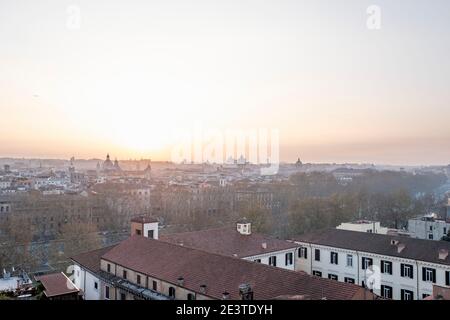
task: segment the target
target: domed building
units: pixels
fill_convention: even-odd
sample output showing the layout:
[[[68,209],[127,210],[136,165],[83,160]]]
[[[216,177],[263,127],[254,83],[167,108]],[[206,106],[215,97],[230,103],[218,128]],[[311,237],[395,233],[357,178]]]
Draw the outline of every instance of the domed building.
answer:
[[[122,171],[122,170],[119,165],[119,163],[117,159],[115,159],[114,164],[113,166],[115,171]]]
[[[108,172],[121,171],[118,160],[116,159],[113,164],[112,160],[111,162],[110,156],[108,153],[106,159],[103,163],[102,166],[102,171],[104,172]]]

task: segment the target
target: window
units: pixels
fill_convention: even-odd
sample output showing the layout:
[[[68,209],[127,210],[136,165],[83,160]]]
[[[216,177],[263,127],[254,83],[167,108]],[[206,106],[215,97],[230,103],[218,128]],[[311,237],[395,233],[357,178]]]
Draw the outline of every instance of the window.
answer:
[[[427,282],[431,282],[435,283],[436,281],[436,270],[432,268],[428,268],[424,267],[422,269],[422,280]]]
[[[108,262],[107,267],[107,272],[110,273],[111,271],[111,266]]]
[[[120,296],[120,300],[126,300],[126,294],[125,293],[121,293]]]
[[[312,273],[313,275],[318,277],[322,277],[322,272],[318,271],[315,271],[315,269]]]
[[[429,234],[428,237],[429,240],[433,240],[433,234]]]
[[[344,282],[354,284],[355,282],[355,280],[354,279],[349,277],[345,277],[344,280]]]
[[[408,290],[402,289],[401,290],[401,300],[413,300],[413,296],[414,298],[413,292]]]
[[[381,262],[381,273],[392,275],[392,262],[383,260]]]
[[[362,264],[361,266],[363,270],[364,270],[373,265],[373,260],[372,258],[362,257]]]
[[[294,264],[293,263],[293,253],[286,253],[285,256],[285,264],[286,266]]]
[[[447,229],[445,226],[443,229],[443,234],[446,235],[447,233]]]
[[[352,267],[353,265],[353,255],[348,254],[347,257],[347,267]]]
[[[139,230],[136,230],[136,234],[139,235],[141,235],[141,230],[137,229]]]
[[[138,275],[137,274],[136,279],[137,284],[139,284],[140,286],[141,282],[141,277],[142,276]]]
[[[319,249],[315,249],[315,261],[320,261],[320,251]]]
[[[381,285],[381,293],[382,297],[388,299],[392,299],[392,295],[393,291],[392,287],[384,285]]]
[[[433,231],[433,227],[431,225],[429,228],[430,231]]]
[[[157,281],[153,280],[152,283],[152,289],[155,291],[157,291]]]
[[[254,262],[259,263],[261,263],[261,259],[255,259]]]
[[[169,287],[169,296],[173,298],[175,298],[175,288],[173,287]]]
[[[192,293],[188,293],[187,296],[187,300],[195,300],[195,295]]]
[[[274,266],[276,266],[276,256],[273,256],[269,257],[269,265]]]
[[[401,264],[401,277],[404,277],[413,279],[413,266],[408,264]]]
[[[110,298],[109,287],[107,286],[105,286],[105,299],[109,299]]]
[[[450,271],[446,271],[445,276],[445,282],[446,286],[450,286]]]
[[[330,263],[332,264],[336,264],[337,266],[338,262],[338,253],[336,252],[330,252]]]
[[[97,290],[98,290],[98,282],[94,282],[94,289]]]
[[[338,276],[335,274],[328,274],[328,279],[334,280],[338,280]]]
[[[298,252],[299,259],[300,258],[308,259],[307,258],[307,248],[305,247],[301,247]]]
[[[127,271],[125,270],[123,270],[123,279],[127,279]]]
[[[148,238],[149,238],[153,239],[154,237],[154,230],[148,230],[147,234]]]

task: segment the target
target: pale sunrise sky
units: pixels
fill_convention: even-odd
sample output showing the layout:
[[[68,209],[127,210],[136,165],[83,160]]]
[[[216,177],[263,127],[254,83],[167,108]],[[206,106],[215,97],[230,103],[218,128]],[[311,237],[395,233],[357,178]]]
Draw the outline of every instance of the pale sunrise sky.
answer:
[[[204,128],[241,130],[272,128],[280,131],[281,160],[294,162],[298,156],[305,162],[364,162],[392,164],[450,164],[450,1],[446,0],[267,0],[146,0],[0,0],[0,157],[19,157],[78,158],[103,157],[107,152],[120,159],[143,157],[159,160],[168,158],[174,130],[189,129],[199,122]],[[378,5],[381,10],[381,30],[369,30],[366,25],[368,5]],[[76,9],[80,10],[80,24],[76,23]]]

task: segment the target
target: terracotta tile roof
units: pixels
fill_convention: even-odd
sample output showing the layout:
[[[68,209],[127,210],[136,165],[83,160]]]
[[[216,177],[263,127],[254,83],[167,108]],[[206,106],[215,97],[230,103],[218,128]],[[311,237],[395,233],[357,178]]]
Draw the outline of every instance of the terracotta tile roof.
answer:
[[[91,251],[77,255],[70,258],[75,262],[76,262],[94,273],[100,271],[100,260],[101,256],[113,248],[115,245],[111,246]]]
[[[284,250],[298,247],[298,245],[291,242],[270,237],[256,233],[249,235],[243,235],[238,232],[235,227],[221,228],[182,233],[160,236],[160,240],[172,243],[202,250],[213,253],[237,257],[246,257],[258,255],[271,252]],[[262,247],[264,242],[267,248]]]
[[[271,299],[282,296],[303,296],[312,299],[320,299],[325,298],[334,300],[362,298],[362,293],[364,289],[358,286],[327,279],[310,276],[305,273],[291,271],[244,260],[206,252],[140,236],[132,236],[105,253],[101,258],[127,268],[176,285],[179,277],[184,277],[184,287],[198,293],[201,285],[207,285],[207,296],[221,300],[223,292],[230,292],[230,299],[240,299],[238,287],[244,283],[249,283],[254,292],[254,299]]]
[[[47,297],[51,297],[63,295],[73,293],[79,292],[79,290],[73,283],[65,274],[61,272],[62,273],[57,273],[49,274],[37,277],[36,276],[36,280],[41,282],[45,288],[44,292]]]
[[[334,229],[328,229],[295,237],[291,240],[316,244],[377,254],[404,258],[446,265],[450,265],[450,254],[444,259],[439,259],[439,251],[441,250],[450,252],[450,242],[444,241],[438,241],[417,239],[404,236],[386,235],[362,232]],[[403,250],[399,251],[396,245],[391,243],[394,239],[405,246]]]

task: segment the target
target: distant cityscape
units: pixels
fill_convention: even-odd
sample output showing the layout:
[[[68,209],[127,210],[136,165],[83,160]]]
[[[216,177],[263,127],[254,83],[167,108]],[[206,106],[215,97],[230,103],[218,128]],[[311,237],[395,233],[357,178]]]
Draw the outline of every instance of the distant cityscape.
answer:
[[[355,318],[377,317],[408,318],[424,309],[427,315],[446,317],[446,304],[406,303],[401,301],[450,301],[450,18],[450,1],[326,1],[185,1],[181,0],[123,1],[26,1],[0,0],[0,314],[3,318],[64,316],[93,317],[96,307],[100,317],[119,316],[131,318],[227,318],[300,317]]]
[[[149,159],[120,161],[108,155],[102,160],[1,159],[0,184],[0,235],[4,250],[0,258],[3,276],[0,280],[0,290],[14,296],[34,297],[37,289],[31,284],[36,281],[44,285],[48,298],[57,298],[60,294],[51,294],[53,283],[64,282],[68,266],[74,264],[72,286],[69,296],[86,299],[277,299],[281,298],[294,299],[427,299],[435,297],[437,290],[450,286],[450,262],[448,258],[450,222],[450,166],[395,167],[366,164],[311,164],[300,161],[281,164],[276,175],[261,176],[260,165],[249,164],[243,157],[224,164],[176,164],[168,162],[154,162]],[[202,282],[190,283],[196,266],[191,269],[170,260],[174,254],[195,260],[185,247],[213,254],[202,258],[212,264],[206,269],[214,271],[220,265],[222,272],[230,272],[229,279],[236,275],[231,269],[248,270],[248,283],[239,283],[238,279],[225,284],[215,283],[213,274],[205,273]],[[271,286],[267,276],[278,282],[279,277],[302,282],[307,276],[310,287],[275,287],[272,294],[253,291],[252,287]],[[312,224],[304,214],[323,215],[336,199],[340,204],[333,221]],[[139,266],[155,258],[137,251],[161,252],[159,264],[170,265],[173,271],[169,274],[150,263],[148,269],[142,271]],[[371,288],[365,270],[374,265],[381,266],[381,286]],[[403,214],[380,212],[387,201],[408,201],[397,210],[404,210]],[[381,198],[378,205],[368,206],[369,197],[360,195],[363,190]],[[407,198],[385,198],[403,188]],[[259,272],[266,272],[265,283],[258,283]],[[281,270],[306,272],[295,275]],[[320,278],[330,279],[343,284],[333,284]],[[276,272],[265,265],[283,269]],[[240,258],[246,262],[236,262],[231,258]],[[359,199],[348,199],[348,194]]]

